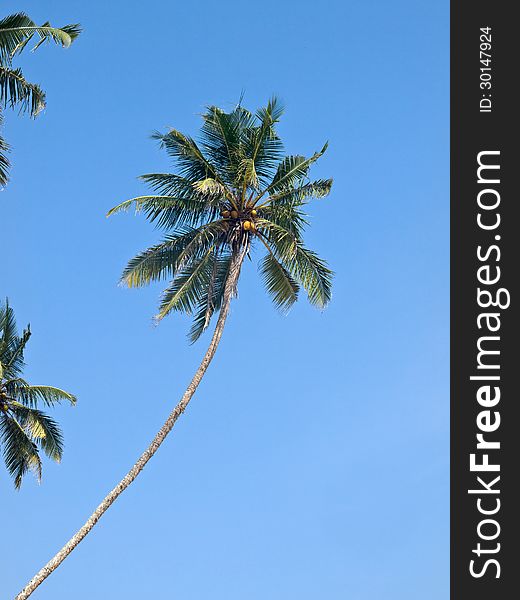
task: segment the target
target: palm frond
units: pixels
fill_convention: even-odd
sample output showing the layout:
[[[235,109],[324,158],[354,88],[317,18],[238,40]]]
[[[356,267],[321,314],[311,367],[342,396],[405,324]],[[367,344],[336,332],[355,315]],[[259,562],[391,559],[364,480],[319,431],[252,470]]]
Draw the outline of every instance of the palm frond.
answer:
[[[203,154],[193,139],[174,129],[170,129],[165,135],[157,131],[152,137],[160,141],[161,146],[165,148],[167,152],[176,162],[179,167],[180,174],[189,181],[193,183],[210,177],[222,183],[215,168]]]
[[[42,467],[37,445],[30,438],[19,423],[12,417],[2,413],[0,416],[0,438],[3,451],[4,460],[8,471],[14,479],[14,485],[18,490],[21,486],[24,475],[30,470],[34,473],[40,482]]]
[[[196,229],[184,236],[171,236],[162,242],[143,251],[130,260],[124,270],[121,277],[121,282],[131,288],[143,286],[155,281],[173,277],[176,270],[177,258],[184,248],[187,242],[192,239],[196,234]]]
[[[221,180],[226,181],[228,185],[235,186],[237,178],[237,173],[241,160],[245,157],[243,151],[243,135],[255,122],[254,116],[247,110],[238,105],[231,113],[226,113],[218,107],[210,106],[202,117],[204,121],[201,130],[201,140],[202,146],[218,173]]]
[[[35,117],[45,106],[45,93],[38,85],[27,82],[23,75],[21,69],[13,69],[0,65],[0,100],[4,108],[8,106],[12,108],[18,106],[21,112],[29,112],[31,116]]]
[[[74,395],[64,390],[52,386],[40,385],[31,385],[22,379],[18,378],[16,379],[7,381],[5,385],[6,389],[10,395],[14,397],[23,405],[32,408],[36,408],[40,403],[50,407],[65,401],[73,405],[78,401]]]
[[[193,227],[205,221],[214,219],[218,214],[218,207],[202,200],[198,197],[152,196],[140,196],[123,202],[113,208],[107,213],[107,218],[118,213],[127,211],[133,207],[137,215],[142,212],[148,220],[160,228],[167,229],[174,229],[178,224],[188,225]]]
[[[295,277],[307,291],[308,298],[311,303],[319,308],[323,309],[331,300],[333,272],[328,266],[326,262],[322,259],[313,251],[304,247],[304,246],[298,243],[294,258],[286,263]]]
[[[325,152],[328,146],[327,142],[321,150],[309,158],[300,155],[288,156],[281,161],[271,183],[266,189],[268,193],[284,191],[297,184],[306,177],[310,166],[320,158]]]
[[[256,115],[260,122],[265,125],[269,127],[274,127],[275,124],[278,123],[285,110],[285,108],[283,104],[278,97],[272,96],[265,107],[261,107],[256,111]]]
[[[200,195],[206,198],[220,198],[224,199],[226,197],[227,191],[226,187],[222,184],[213,178],[206,178],[202,180],[196,182],[192,185]]]
[[[40,446],[46,455],[53,460],[57,462],[61,461],[63,453],[63,437],[60,429],[56,421],[41,411],[36,409],[27,407],[19,403],[12,403],[12,411],[20,425],[33,442]]]
[[[260,268],[266,288],[276,306],[283,312],[287,312],[289,308],[298,300],[299,286],[283,266],[274,256],[271,252],[268,252],[262,262]]]
[[[129,287],[138,287],[167,278],[172,278],[188,262],[199,257],[207,252],[209,248],[215,245],[224,234],[222,222],[217,221],[198,228],[186,228],[176,235],[168,236],[163,242],[140,253],[129,262],[122,274],[121,281]]]
[[[190,342],[194,344],[199,338],[209,325],[212,317],[215,312],[219,310],[222,302],[225,286],[230,272],[231,262],[231,254],[218,256],[215,250],[210,279],[204,296],[199,304],[195,313],[189,335]]]
[[[238,178],[242,185],[242,192],[244,197],[245,191],[249,188],[258,189],[260,184],[259,177],[256,168],[255,162],[253,158],[245,158],[240,161],[238,166],[237,173]]]
[[[4,364],[3,372],[4,378],[13,378],[19,375],[22,371],[25,365],[24,360],[24,350],[27,343],[31,336],[30,326],[27,326],[20,337],[16,336],[11,339],[11,343],[7,352],[0,352],[1,359]]]
[[[290,204],[271,205],[271,204],[262,209],[262,218],[257,221],[257,227],[263,231],[268,231],[274,228],[281,227],[285,232],[289,232],[296,239],[301,240],[303,235],[304,230],[308,223],[306,219],[306,215],[300,210],[298,205]]]
[[[269,243],[270,247],[273,246],[276,248],[276,254],[283,257],[292,257],[296,250],[297,243],[301,240],[300,236],[295,233],[293,223],[290,228],[283,225],[283,218],[276,219],[274,214],[271,214],[272,220],[264,219],[259,219],[257,224],[259,235],[265,238]]]
[[[202,300],[205,296],[210,283],[214,257],[213,252],[214,248],[210,248],[208,252],[202,257],[198,259],[192,260],[176,275],[172,283],[163,293],[161,299],[159,313],[155,316],[156,320],[161,320],[172,311],[177,311],[192,314],[193,310]]]
[[[0,303],[0,353],[4,352],[13,345],[13,340],[17,337],[16,320],[14,312],[7,298],[2,306]]]
[[[194,182],[178,175],[167,173],[149,173],[140,176],[139,178],[152,188],[155,191],[162,195],[169,195],[179,197],[191,197],[195,191],[193,186]]]
[[[326,197],[330,193],[333,181],[332,179],[324,180],[320,179],[297,187],[292,187],[276,194],[271,195],[268,199],[268,203],[271,205],[288,204],[302,204],[312,199],[318,199]]]
[[[0,134],[0,188],[6,186],[8,181],[9,175],[10,162],[7,155],[10,150],[10,146]],[[2,112],[0,107],[0,128],[2,125]]]
[[[81,31],[79,24],[74,24],[66,25],[60,28],[53,27],[47,22],[39,26],[24,13],[21,12],[16,14],[10,15],[0,20],[0,60],[5,64],[9,64],[13,56],[22,52],[30,41],[36,38],[37,42],[32,50],[37,49],[41,44],[47,41],[51,41],[63,47],[68,47],[77,38]]]
[[[247,132],[247,138],[245,150],[245,155],[253,161],[256,174],[259,180],[267,183],[268,179],[272,178],[277,165],[281,159],[283,154],[283,143],[275,131],[274,126],[279,120],[284,110],[283,106],[277,98],[273,97],[268,103],[267,106],[260,109],[256,112],[256,118],[261,122],[258,127],[250,128]]]
[[[13,309],[11,308],[7,299],[4,306],[0,305],[0,361],[3,365],[4,378],[11,378],[17,376],[24,367],[23,352],[31,334],[29,325],[23,332],[21,336],[17,336],[17,330],[16,321]]]
[[[324,308],[331,299],[333,273],[328,267],[325,261],[314,252],[306,248],[301,241],[294,236],[291,232],[278,225],[271,223],[267,233],[266,238],[276,257],[282,264],[288,272],[306,290],[310,303],[320,308]]]

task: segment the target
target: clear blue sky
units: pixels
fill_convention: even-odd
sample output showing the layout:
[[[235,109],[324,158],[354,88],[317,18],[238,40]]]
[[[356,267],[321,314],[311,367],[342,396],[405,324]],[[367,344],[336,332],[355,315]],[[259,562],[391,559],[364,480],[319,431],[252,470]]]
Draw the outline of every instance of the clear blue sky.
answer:
[[[93,532],[33,597],[44,600],[125,598],[131,600],[156,597],[189,600],[440,600],[448,595],[448,2],[366,0],[213,2],[22,0],[2,2],[2,15],[24,9],[37,21],[80,22],[86,31],[68,52],[51,46],[22,60],[26,76],[45,85],[49,108],[34,122],[7,111],[4,133],[13,147],[12,183],[0,195],[1,245],[0,296],[9,296],[21,326],[30,320],[34,334],[27,353],[27,379],[68,388],[79,396],[78,407],[55,410],[67,437],[63,464],[46,463],[41,487],[28,478],[18,494],[0,467],[2,514],[0,541],[0,597],[8,599],[61,546],[138,456],[181,395],[205,348],[207,337],[191,348],[185,337],[190,322],[173,316],[155,328],[151,322],[161,287],[130,291],[116,286],[125,261],[160,236],[146,221],[131,214],[105,219],[105,211],[118,202],[144,192],[137,175],[170,167],[148,134],[170,125],[195,135],[206,103],[230,108],[245,91],[244,105],[255,108],[276,92],[288,107],[281,129],[289,153],[312,153],[328,139],[331,147],[313,174],[336,179],[330,198],[313,206],[309,244],[329,260],[336,273],[333,303],[323,314],[302,302],[286,317],[279,316],[262,290],[255,265],[248,264],[218,355],[187,413],[136,483],[118,501]]]

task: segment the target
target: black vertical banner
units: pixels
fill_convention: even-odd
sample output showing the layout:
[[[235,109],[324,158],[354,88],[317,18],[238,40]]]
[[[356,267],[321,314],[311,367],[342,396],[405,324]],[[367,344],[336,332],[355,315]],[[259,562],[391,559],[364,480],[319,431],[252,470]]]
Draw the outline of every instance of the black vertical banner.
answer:
[[[453,0],[451,7],[451,600],[504,600],[519,597],[520,563],[520,396],[517,382],[520,378],[520,336],[518,315],[520,264],[520,221],[514,219],[520,212],[520,156],[518,75],[520,31],[514,15],[516,4],[507,1]]]

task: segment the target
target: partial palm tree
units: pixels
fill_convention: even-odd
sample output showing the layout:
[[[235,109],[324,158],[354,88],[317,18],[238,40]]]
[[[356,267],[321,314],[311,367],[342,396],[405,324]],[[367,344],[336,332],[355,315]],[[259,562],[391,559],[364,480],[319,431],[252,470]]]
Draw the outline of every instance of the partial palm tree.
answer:
[[[46,42],[50,41],[67,48],[76,38],[81,30],[78,24],[66,25],[60,28],[52,27],[48,22],[38,25],[24,13],[18,13],[6,17],[0,20],[0,128],[3,120],[2,112],[6,107],[17,108],[22,112],[34,117],[45,108],[45,93],[39,85],[27,81],[20,68],[13,67],[13,59],[35,40],[32,50],[36,49]],[[0,135],[0,186],[4,186],[8,180],[9,161],[7,157],[9,146]]]
[[[0,305],[0,447],[3,452],[6,468],[14,480],[15,487],[20,488],[24,475],[31,470],[40,481],[42,470],[40,450],[53,460],[59,462],[63,452],[63,440],[62,433],[56,421],[40,410],[39,406],[51,407],[63,401],[75,404],[76,398],[71,394],[61,389],[45,385],[31,385],[22,378],[24,366],[24,351],[31,334],[29,326],[18,336],[14,312],[6,299],[5,305]]]
[[[152,188],[153,194],[130,199],[112,209],[109,215],[135,208],[165,233],[161,242],[139,254],[129,262],[122,276],[122,282],[132,288],[163,280],[170,281],[160,300],[157,321],[174,311],[194,316],[189,338],[196,341],[208,326],[213,316],[219,314],[211,340],[199,367],[181,399],[151,443],[128,473],[105,498],[82,527],[30,582],[16,598],[25,600],[49,576],[92,529],[104,513],[124,490],[132,483],[162,443],[190,402],[217,349],[237,286],[244,259],[251,255],[254,245],[266,252],[259,269],[266,288],[278,308],[285,312],[296,301],[302,287],[313,305],[322,308],[330,301],[332,272],[318,255],[303,244],[303,233],[307,223],[304,207],[312,198],[324,198],[331,189],[332,179],[309,181],[309,169],[326,150],[326,146],[308,158],[301,156],[284,156],[282,142],[274,129],[284,110],[275,98],[253,114],[240,105],[228,113],[211,106],[204,115],[199,143],[176,130],[154,135],[176,165],[177,173],[155,173],[142,176],[142,180]]]

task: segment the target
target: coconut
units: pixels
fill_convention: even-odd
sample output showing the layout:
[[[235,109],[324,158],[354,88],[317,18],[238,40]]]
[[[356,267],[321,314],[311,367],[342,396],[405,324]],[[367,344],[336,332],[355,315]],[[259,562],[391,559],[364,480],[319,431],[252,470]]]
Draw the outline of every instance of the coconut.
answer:
[[[238,212],[236,210],[232,210],[230,214],[233,219],[237,219],[238,217]]]
[[[243,229],[247,231],[251,229],[252,225],[253,224],[249,221],[245,221],[243,224]]]
[[[228,210],[223,210],[221,213],[221,215],[225,218],[229,218],[230,214],[230,211]]]
[[[254,208],[252,211],[251,209],[251,215],[253,218],[257,216],[257,212]]]

